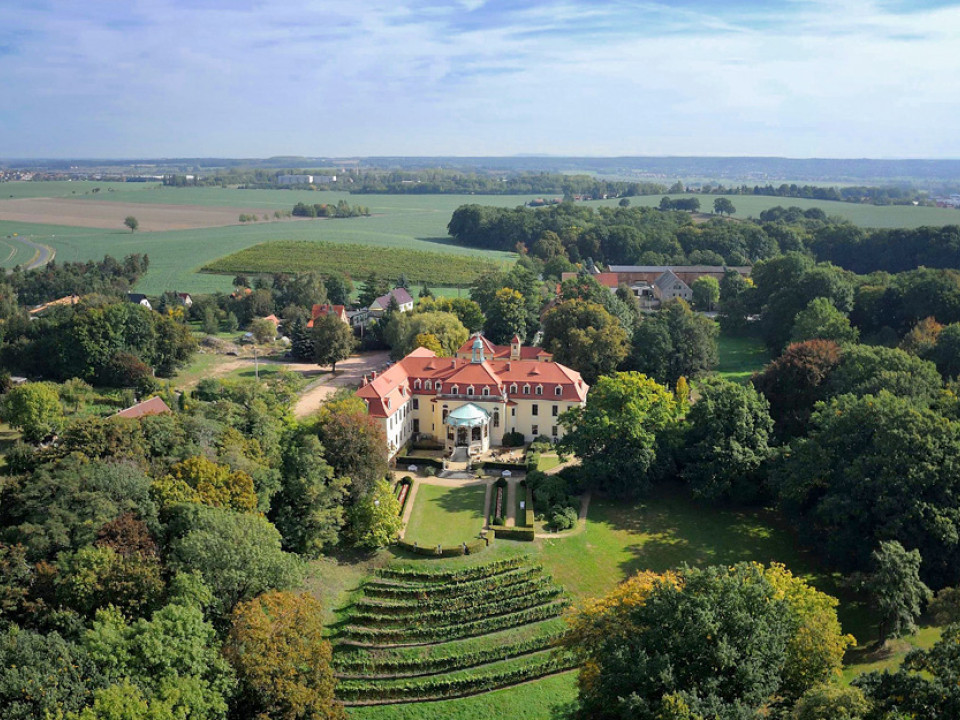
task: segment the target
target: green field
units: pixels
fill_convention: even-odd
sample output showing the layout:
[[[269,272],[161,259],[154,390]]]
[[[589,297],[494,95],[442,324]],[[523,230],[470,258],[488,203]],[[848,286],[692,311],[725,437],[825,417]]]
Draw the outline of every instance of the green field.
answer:
[[[456,545],[477,537],[484,523],[483,513],[484,509],[485,487],[481,485],[451,488],[420,483],[418,487],[414,505],[405,535],[405,540],[427,546],[433,546],[440,544],[445,546]]]
[[[323,274],[339,271],[353,278],[362,278],[374,272],[395,282],[402,273],[412,282],[424,282],[447,286],[472,284],[479,275],[502,266],[477,256],[453,256],[449,254],[394,248],[388,252],[371,245],[338,243],[278,241],[254,246],[214,261],[203,268],[205,272],[225,274],[317,271]]]
[[[447,235],[446,226],[454,209],[466,203],[513,207],[531,200],[533,196],[418,195],[351,195],[341,192],[293,190],[244,190],[225,188],[169,188],[146,183],[26,182],[3,184],[0,197],[69,197],[105,201],[260,208],[267,211],[292,208],[296,202],[335,202],[341,199],[370,207],[373,217],[289,223],[268,222],[249,225],[149,233],[141,233],[0,221],[0,265],[9,268],[30,260],[34,252],[7,238],[15,232],[56,249],[59,261],[99,259],[108,253],[118,258],[130,253],[148,253],[152,266],[136,289],[153,295],[168,290],[199,293],[230,290],[230,277],[199,274],[199,268],[217,259],[260,243],[282,240],[319,241],[479,255],[496,261],[510,258],[511,254],[457,247]],[[731,197],[738,210],[736,217],[758,215],[761,210],[777,205],[815,206],[864,226],[885,227],[907,227],[960,223],[960,212],[948,209],[901,206],[885,207],[755,196]],[[660,196],[631,197],[632,205],[658,205]],[[699,196],[705,210],[712,206],[713,196]],[[589,202],[589,206],[616,205],[617,200]],[[91,192],[94,187],[102,187],[96,195]]]

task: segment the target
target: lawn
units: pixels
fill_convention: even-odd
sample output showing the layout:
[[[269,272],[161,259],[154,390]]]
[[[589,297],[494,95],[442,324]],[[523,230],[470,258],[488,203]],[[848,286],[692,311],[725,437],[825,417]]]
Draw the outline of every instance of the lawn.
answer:
[[[756,337],[751,335],[743,336],[732,336],[721,333],[717,340],[719,363],[716,371],[718,375],[728,380],[738,382],[746,382],[754,372],[760,371],[771,360],[769,352],[764,344]]]
[[[538,466],[538,470],[545,472],[560,465],[561,461],[556,453],[544,453],[540,455]]]
[[[434,720],[476,720],[480,718],[496,718],[500,720],[548,720],[565,717],[576,695],[576,672],[567,672],[533,682],[472,697],[428,703],[417,703],[348,709],[349,716],[357,720],[420,720],[425,717]]]
[[[446,546],[455,545],[477,537],[483,525],[485,485],[450,488],[420,483],[418,487],[414,505],[405,536],[405,540],[427,546],[433,546],[440,544]]]

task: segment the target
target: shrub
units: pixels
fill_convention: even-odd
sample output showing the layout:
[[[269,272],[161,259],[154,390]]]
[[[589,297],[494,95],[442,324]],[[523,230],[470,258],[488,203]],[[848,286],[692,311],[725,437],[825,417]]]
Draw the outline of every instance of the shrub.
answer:
[[[520,447],[524,445],[525,440],[523,434],[515,431],[513,432],[505,433],[501,443],[505,447]]]
[[[555,529],[560,531],[570,529],[576,526],[579,518],[578,513],[575,508],[569,506],[554,506],[550,511],[550,526]]]
[[[515,527],[511,528],[499,527],[494,531],[496,536],[502,539],[509,539],[523,541],[533,541],[535,538],[535,532],[533,527]]]
[[[499,516],[498,516],[493,519],[492,525],[497,526],[503,526],[505,521],[503,517]]]

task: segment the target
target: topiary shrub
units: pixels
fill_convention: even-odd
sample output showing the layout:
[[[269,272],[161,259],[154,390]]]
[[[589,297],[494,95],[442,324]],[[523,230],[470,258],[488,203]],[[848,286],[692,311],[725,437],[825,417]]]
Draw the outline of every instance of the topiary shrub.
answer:
[[[497,526],[503,526],[505,521],[503,517],[499,516],[498,516],[493,519],[492,525]]]
[[[501,444],[505,447],[522,447],[525,441],[523,433],[515,432],[509,432],[504,434]]]

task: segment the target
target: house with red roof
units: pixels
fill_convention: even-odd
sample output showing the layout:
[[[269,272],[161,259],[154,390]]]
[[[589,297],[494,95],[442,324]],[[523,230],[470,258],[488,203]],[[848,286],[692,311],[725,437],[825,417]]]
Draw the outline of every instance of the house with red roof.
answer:
[[[461,348],[456,357],[442,358],[426,348],[418,348],[380,374],[365,379],[357,394],[365,403],[369,414],[383,422],[391,457],[415,437],[440,441],[451,454],[476,455],[502,444],[504,433],[519,432],[528,443],[541,435],[557,439],[563,434],[558,418],[567,409],[584,406],[589,388],[578,372],[556,362],[538,348],[524,348],[517,337],[510,346],[495,346],[478,334],[473,339],[468,357]]]
[[[311,318],[306,327],[313,327],[314,321],[321,317],[332,314],[338,317],[347,325],[351,325],[345,306],[328,304],[314,304],[311,313]]]
[[[156,415],[173,412],[160,396],[156,396],[147,400],[120,411],[115,414],[116,417],[130,418],[135,419],[150,415]]]

